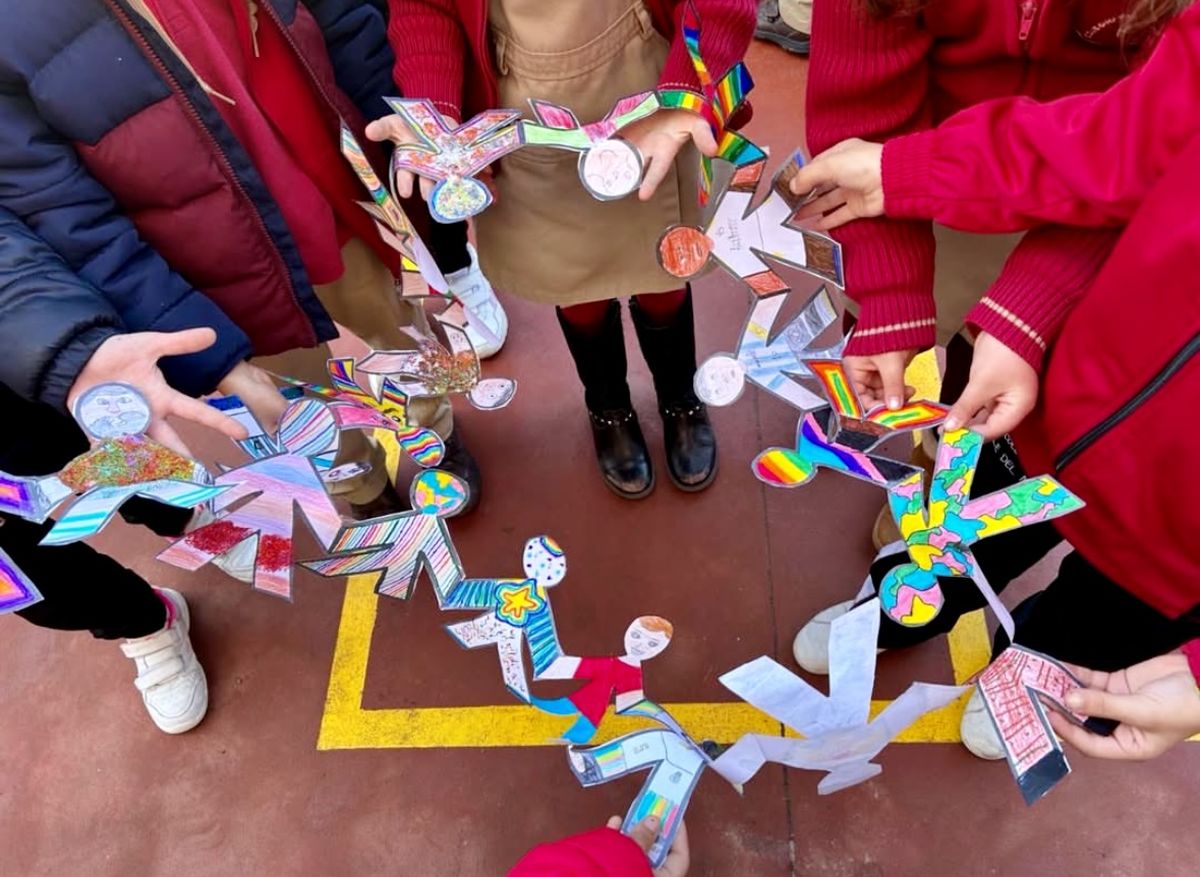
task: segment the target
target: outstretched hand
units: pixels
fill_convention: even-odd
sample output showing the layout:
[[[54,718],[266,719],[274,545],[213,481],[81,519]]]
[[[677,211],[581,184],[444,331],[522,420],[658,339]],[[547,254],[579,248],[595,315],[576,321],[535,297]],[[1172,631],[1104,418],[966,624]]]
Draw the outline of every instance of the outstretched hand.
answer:
[[[944,427],[947,432],[968,426],[980,433],[986,440],[993,440],[1012,431],[1034,407],[1038,396],[1039,378],[1033,367],[1020,356],[990,334],[982,331],[976,339],[968,384],[946,418]]]
[[[638,198],[643,201],[651,199],[667,175],[681,149],[691,140],[703,156],[714,157],[717,151],[717,145],[708,122],[700,115],[679,109],[664,109],[625,128],[622,135],[640,150],[645,164],[645,171]]]
[[[123,382],[136,388],[147,401],[152,416],[146,433],[151,439],[189,457],[190,451],[166,418],[173,417],[192,421],[215,430],[233,439],[246,438],[246,430],[235,421],[203,402],[176,391],[167,382],[158,366],[159,358],[195,353],[208,348],[216,341],[216,334],[211,328],[197,328],[171,333],[148,332],[113,335],[101,343],[77,377],[67,397],[68,408],[72,408],[79,396],[96,385],[111,382]]]
[[[1058,735],[1084,753],[1092,757],[1121,760],[1146,760],[1159,756],[1177,744],[1200,732],[1200,690],[1184,656],[1176,653],[1154,658],[1112,674],[1067,665],[1086,687],[1069,693],[1066,697],[1067,708],[1086,716],[1112,719],[1120,722],[1112,735],[1106,737],[1089,732],[1054,711],[1048,711],[1051,724]]]
[[[790,180],[791,191],[800,197],[814,192],[817,196],[802,206],[796,214],[796,220],[816,219],[816,229],[830,230],[857,219],[880,216],[884,213],[884,195],[882,183],[882,145],[851,138],[836,145],[815,157]]]
[[[682,823],[662,866],[655,870],[655,877],[686,877],[690,862],[686,823]],[[634,826],[629,835],[643,850],[648,853],[658,836],[661,826],[660,820],[656,817],[648,817]],[[607,823],[608,828],[620,830],[622,819],[618,816],[612,816]]]
[[[418,139],[405,119],[400,114],[392,114],[371,122],[366,126],[365,133],[369,140],[377,142],[390,141],[396,145],[418,143]],[[428,201],[436,184],[435,180],[418,176],[411,171],[396,169],[394,175],[394,194],[397,198],[406,199],[412,196],[415,182],[419,179],[419,188],[422,198]],[[450,128],[456,127],[458,122],[443,114],[442,117]]]

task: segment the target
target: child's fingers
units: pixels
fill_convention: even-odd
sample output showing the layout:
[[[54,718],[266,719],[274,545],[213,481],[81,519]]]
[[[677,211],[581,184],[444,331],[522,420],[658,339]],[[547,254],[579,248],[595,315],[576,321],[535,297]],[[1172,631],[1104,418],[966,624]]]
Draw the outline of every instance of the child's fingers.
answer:
[[[658,187],[662,183],[673,164],[673,155],[669,159],[656,150],[647,153],[646,157],[649,161],[642,184],[639,190],[639,199],[646,202],[652,198]]]
[[[1115,737],[1106,737],[1094,734],[1079,726],[1054,710],[1047,710],[1047,716],[1054,731],[1059,737],[1084,754],[1090,757],[1110,759],[1127,760],[1131,757],[1124,749]]]
[[[894,410],[899,408],[905,403],[907,386],[905,382],[905,370],[903,364],[899,361],[887,360],[879,364],[879,371],[884,401],[888,408]]]
[[[1017,427],[1027,413],[1027,410],[1023,410],[1009,403],[1002,401],[993,407],[986,415],[985,419],[974,427],[986,440],[990,441],[1009,433]]]
[[[180,394],[175,394],[171,404],[169,413],[174,416],[194,422],[219,432],[232,439],[239,440],[248,437],[245,427],[206,403]]]
[[[1157,705],[1145,697],[1135,694],[1115,694],[1092,688],[1081,688],[1067,694],[1067,702],[1070,709],[1090,717],[1107,718],[1138,727],[1151,727],[1158,721]]]
[[[846,196],[842,189],[835,188],[802,205],[795,214],[795,219],[800,220],[821,216],[825,213],[840,207],[846,203]]]
[[[627,834],[647,853],[653,845],[658,836],[660,821],[657,817],[650,816],[635,825]]]
[[[794,195],[805,195],[813,191],[824,189],[836,184],[829,160],[820,154],[799,170],[791,179],[789,186]]]
[[[606,825],[607,828],[612,829],[619,830],[623,821],[620,816],[612,816],[607,820]]]
[[[411,171],[397,169],[393,176],[393,181],[394,193],[397,198],[404,199],[410,198],[413,193],[414,179],[415,175]]]
[[[710,157],[716,157],[718,147],[710,126],[705,120],[698,118],[693,121],[689,132],[692,140],[701,154]]]
[[[421,177],[419,183],[422,196],[423,199],[428,202],[432,197],[433,191],[436,185],[435,181],[429,178]]]
[[[164,419],[157,419],[147,430],[147,436],[156,442],[188,458],[194,458],[192,453],[186,444],[174,429]]]
[[[397,113],[372,121],[366,126],[365,133],[369,140],[379,142],[389,140],[397,144],[412,142],[412,134],[407,124]]]
[[[962,428],[970,423],[978,412],[987,405],[990,400],[988,393],[979,389],[975,383],[968,383],[957,401],[952,407],[944,422],[943,427],[945,431],[952,431]]]
[[[816,224],[817,230],[828,231],[834,229],[861,218],[856,211],[847,205],[844,205],[827,216],[822,217]]]

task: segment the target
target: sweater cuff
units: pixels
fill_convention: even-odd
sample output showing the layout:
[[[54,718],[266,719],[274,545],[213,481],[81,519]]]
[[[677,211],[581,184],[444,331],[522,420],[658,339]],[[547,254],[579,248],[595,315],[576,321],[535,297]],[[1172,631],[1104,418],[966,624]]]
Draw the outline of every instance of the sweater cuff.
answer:
[[[1182,647],[1182,652],[1187,658],[1190,670],[1197,681],[1200,685],[1200,638],[1191,641]]]
[[[923,131],[887,140],[884,146],[881,161],[881,177],[884,199],[884,213],[895,218],[924,219],[933,219],[934,210],[931,168],[935,131]]]
[[[936,343],[936,305],[932,296],[918,293],[869,294],[861,299],[858,322],[845,348],[846,355],[860,356],[873,355],[908,349],[925,350]]]
[[[994,297],[988,294],[967,315],[965,323],[974,333],[987,332],[1025,360],[1036,371],[1040,373],[1047,348],[1047,341],[1041,333]]]

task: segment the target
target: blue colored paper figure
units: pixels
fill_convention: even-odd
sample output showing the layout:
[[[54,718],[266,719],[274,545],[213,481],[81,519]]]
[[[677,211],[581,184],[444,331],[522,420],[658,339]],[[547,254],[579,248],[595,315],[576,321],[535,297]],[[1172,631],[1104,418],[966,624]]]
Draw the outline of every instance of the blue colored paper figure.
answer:
[[[74,416],[95,443],[91,450],[73,460],[55,476],[28,478],[0,473],[0,511],[41,523],[67,498],[78,493],[81,497],[69,506],[42,541],[42,545],[60,545],[78,541],[100,532],[125,502],[136,495],[181,508],[193,508],[212,500],[226,489],[209,483],[209,475],[202,465],[146,437],[151,418],[150,406],[133,386],[116,382],[96,385],[81,395],[74,406]]]
[[[650,774],[624,817],[621,831],[628,832],[646,817],[655,816],[660,820],[660,833],[647,854],[654,868],[663,863],[678,831],[700,775],[710,761],[697,746],[671,730],[654,728],[636,732],[597,746],[583,749],[568,747],[569,766],[583,787],[599,785],[641,770],[649,770]]]
[[[555,626],[548,590],[561,582],[565,576],[566,560],[562,548],[547,535],[529,539],[524,548],[524,578],[496,579],[467,579],[457,585],[442,605],[442,609],[473,610],[489,610],[473,620],[446,625],[447,632],[465,648],[472,649],[492,645],[496,646],[504,682],[512,693],[528,704],[531,700],[522,651],[522,641],[528,642],[535,677],[547,670],[562,653]]]
[[[444,519],[458,513],[468,503],[469,491],[465,483],[450,473],[432,468],[420,473],[414,478],[410,492],[411,511],[344,525],[331,544],[329,556],[302,564],[307,568],[328,577],[381,573],[375,593],[403,600],[409,597],[422,570],[427,572],[434,586],[439,605],[443,606],[449,594],[463,579],[463,568]]]
[[[775,325],[789,294],[784,293],[763,297],[754,296],[750,313],[735,353],[716,353],[704,361],[697,370],[694,381],[696,395],[710,406],[729,406],[741,397],[747,380],[802,412],[807,412],[827,404],[823,398],[800,384],[797,379],[814,377],[805,360],[840,358],[844,344],[840,337],[833,345],[819,349],[811,348],[814,341],[838,321],[838,313],[827,291],[822,287],[797,316],[779,331],[775,331]]]

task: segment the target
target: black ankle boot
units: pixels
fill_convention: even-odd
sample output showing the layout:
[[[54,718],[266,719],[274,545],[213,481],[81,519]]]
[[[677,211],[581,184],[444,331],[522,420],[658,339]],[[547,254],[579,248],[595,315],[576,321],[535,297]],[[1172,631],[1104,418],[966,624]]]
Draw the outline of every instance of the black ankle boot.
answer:
[[[631,403],[626,377],[627,365],[619,305],[613,300],[598,333],[585,333],[566,322],[559,311],[559,321],[585,391],[585,399],[591,424],[597,460],[606,485],[619,496],[629,499],[640,499],[650,494],[654,487],[654,475],[644,437]]]
[[[630,305],[634,324],[643,354],[653,376],[664,427],[664,441],[670,478],[679,489],[690,492],[704,490],[714,481],[717,471],[717,446],[714,432],[704,405],[694,393],[695,355],[694,321],[690,288],[676,317],[667,325],[656,325],[649,321],[634,299]]]

